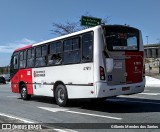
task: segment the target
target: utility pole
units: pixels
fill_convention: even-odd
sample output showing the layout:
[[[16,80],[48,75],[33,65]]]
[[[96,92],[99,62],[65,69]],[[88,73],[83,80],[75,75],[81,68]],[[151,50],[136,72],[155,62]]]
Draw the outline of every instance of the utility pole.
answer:
[[[148,44],[148,37],[150,36],[146,36],[147,42],[147,46]]]

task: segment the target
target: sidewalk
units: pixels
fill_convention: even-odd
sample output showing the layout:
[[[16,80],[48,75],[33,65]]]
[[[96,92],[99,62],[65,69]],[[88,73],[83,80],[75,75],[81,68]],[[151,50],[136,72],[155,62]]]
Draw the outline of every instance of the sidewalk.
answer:
[[[151,67],[151,68],[150,70],[148,66],[146,66],[145,73],[146,76],[149,76],[155,78],[160,79],[160,74],[159,67]]]
[[[146,86],[153,87],[159,87],[160,89],[160,79],[154,78],[155,77],[146,76]],[[160,76],[159,75],[159,77],[160,77]]]

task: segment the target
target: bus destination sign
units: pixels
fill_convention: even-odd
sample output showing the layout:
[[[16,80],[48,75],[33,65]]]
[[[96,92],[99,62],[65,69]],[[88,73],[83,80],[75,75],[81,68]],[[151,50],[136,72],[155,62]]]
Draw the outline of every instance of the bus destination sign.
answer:
[[[82,16],[81,19],[81,25],[84,26],[90,26],[91,27],[96,26],[101,24],[101,19],[99,18],[90,17],[86,16]]]

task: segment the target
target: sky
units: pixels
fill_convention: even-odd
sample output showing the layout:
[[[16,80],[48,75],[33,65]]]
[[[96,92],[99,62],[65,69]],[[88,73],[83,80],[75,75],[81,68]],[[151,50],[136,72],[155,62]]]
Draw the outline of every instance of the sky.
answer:
[[[139,29],[142,31],[144,45],[147,43],[147,35],[149,44],[154,43],[160,43],[160,0],[0,0],[0,66],[4,66],[9,65],[12,53],[16,48],[46,40],[56,37],[51,31],[53,28],[52,24],[53,22],[57,23],[76,22],[80,20],[80,17],[88,12],[90,14],[95,17],[102,18],[110,17],[108,24],[122,24],[122,25],[126,24]]]

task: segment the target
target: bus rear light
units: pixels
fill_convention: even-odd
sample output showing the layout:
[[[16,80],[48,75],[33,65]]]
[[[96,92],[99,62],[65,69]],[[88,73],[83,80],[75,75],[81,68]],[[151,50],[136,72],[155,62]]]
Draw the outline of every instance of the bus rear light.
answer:
[[[101,65],[100,67],[100,80],[105,80],[105,71],[103,67]]]

